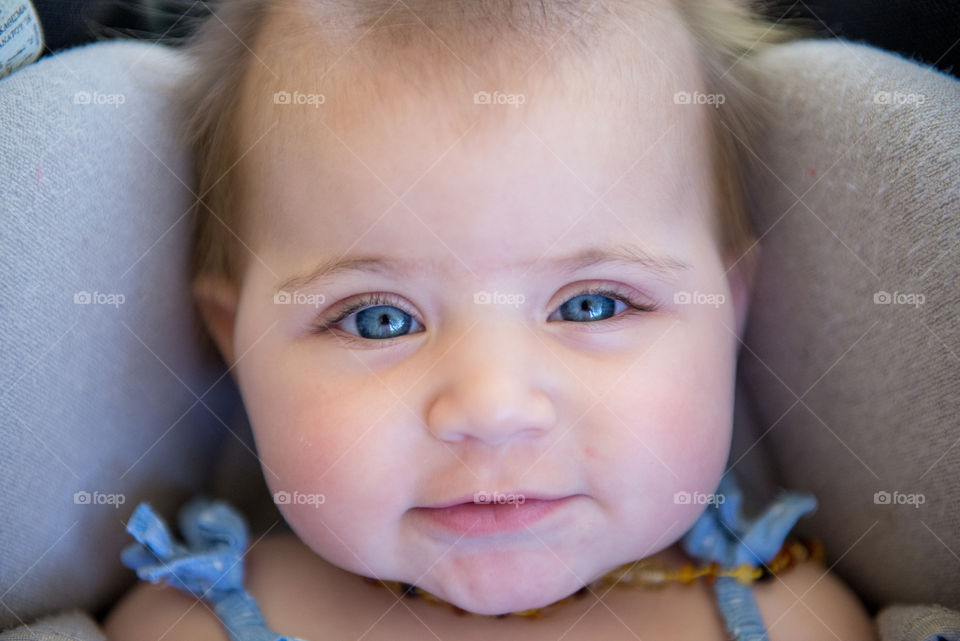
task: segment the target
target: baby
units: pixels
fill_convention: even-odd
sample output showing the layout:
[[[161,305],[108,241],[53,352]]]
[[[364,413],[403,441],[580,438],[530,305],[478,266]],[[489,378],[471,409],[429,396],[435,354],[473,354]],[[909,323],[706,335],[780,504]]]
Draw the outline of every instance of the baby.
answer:
[[[740,196],[742,151],[761,104],[745,87],[751,52],[790,33],[764,22],[731,0],[301,0],[228,0],[190,44],[198,66],[183,91],[200,195],[194,226],[193,291],[204,321],[241,391],[267,483],[294,534],[252,540],[242,557],[249,621],[261,616],[271,634],[245,637],[236,618],[173,587],[141,583],[109,614],[104,627],[111,641],[205,640],[234,638],[367,639],[754,639],[875,639],[873,627],[859,600],[817,560],[801,561],[725,601],[746,608],[755,599],[758,622],[720,612],[721,586],[743,585],[731,578],[666,583],[655,592],[633,586],[591,587],[610,571],[641,559],[670,570],[710,564],[679,544],[686,533],[702,527],[701,548],[710,547],[720,532],[704,520],[737,498],[719,493],[730,449],[736,364],[757,253]],[[455,607],[404,597],[361,577],[408,583]],[[491,616],[544,608],[539,617]]]

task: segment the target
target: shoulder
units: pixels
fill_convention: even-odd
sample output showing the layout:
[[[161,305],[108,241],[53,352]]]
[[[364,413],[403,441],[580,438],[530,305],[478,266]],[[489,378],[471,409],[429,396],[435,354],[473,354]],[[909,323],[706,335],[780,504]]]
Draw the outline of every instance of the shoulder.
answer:
[[[771,641],[874,641],[878,638],[875,626],[863,605],[853,591],[819,561],[806,561],[763,583],[755,584],[754,592],[757,604],[768,630]]]
[[[229,641],[222,625],[207,603],[169,586],[142,582],[137,585],[120,600],[108,614],[103,624],[103,631],[108,641],[153,641],[157,639],[176,639],[184,641]]]
[[[107,615],[103,624],[103,629],[108,641],[154,641],[158,639],[175,639],[179,641],[229,641],[223,625],[209,603],[164,584],[153,584],[141,581],[120,600]],[[247,589],[256,597],[256,592],[250,589],[250,574],[251,566],[270,566],[272,561],[290,558],[291,543],[283,537],[267,537],[250,548],[244,558]]]

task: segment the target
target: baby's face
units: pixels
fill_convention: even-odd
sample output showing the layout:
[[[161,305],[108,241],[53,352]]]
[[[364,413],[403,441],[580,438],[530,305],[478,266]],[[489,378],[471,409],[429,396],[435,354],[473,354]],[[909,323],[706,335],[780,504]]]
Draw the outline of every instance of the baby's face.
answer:
[[[231,342],[235,369],[269,487],[292,497],[278,506],[297,535],[326,560],[358,574],[410,582],[474,612],[490,614],[547,605],[622,563],[653,554],[680,538],[706,506],[698,498],[713,492],[724,469],[730,442],[738,327],[746,306],[737,268],[728,273],[708,226],[712,206],[704,125],[696,106],[674,104],[669,83],[649,93],[640,135],[627,142],[613,115],[547,92],[526,94],[525,105],[471,104],[457,108],[485,119],[473,129],[451,130],[437,125],[444,107],[425,96],[395,119],[386,107],[370,105],[365,125],[348,127],[309,104],[275,106],[279,123],[249,154],[261,168],[251,206],[263,233],[240,290]],[[479,491],[526,503],[489,508],[490,513],[428,509],[471,500]],[[332,261],[344,265],[312,281],[301,277]],[[564,499],[538,504],[533,497]]]

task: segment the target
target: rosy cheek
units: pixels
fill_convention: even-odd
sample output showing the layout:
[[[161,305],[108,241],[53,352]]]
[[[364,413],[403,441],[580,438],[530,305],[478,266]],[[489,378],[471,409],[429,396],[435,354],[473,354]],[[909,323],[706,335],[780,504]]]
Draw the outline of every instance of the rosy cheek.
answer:
[[[730,443],[731,420],[726,411],[721,412],[718,405],[713,399],[702,397],[666,410],[667,424],[674,426],[673,433],[663,435],[664,458],[680,478],[675,485],[689,491],[710,491],[710,486],[718,480],[727,457]]]
[[[312,484],[323,484],[336,476],[341,465],[349,466],[356,463],[350,459],[351,446],[356,446],[357,435],[351,435],[335,417],[328,414],[321,416],[315,407],[288,404],[282,412],[277,412],[258,428],[258,448],[266,464],[273,468],[281,483]]]
[[[693,373],[691,368],[660,373],[659,377],[638,377],[633,388],[644,392],[629,398],[623,395],[606,403],[611,414],[604,428],[605,440],[591,440],[591,445],[602,449],[598,460],[609,465],[592,462],[599,483],[618,492],[635,492],[638,484],[645,488],[649,508],[657,507],[658,512],[672,513],[676,507],[673,503],[673,493],[678,490],[709,492],[723,470],[730,442],[731,419],[726,410],[732,401],[726,400],[726,383],[710,379],[710,375]],[[614,481],[608,472],[617,469],[621,481]]]

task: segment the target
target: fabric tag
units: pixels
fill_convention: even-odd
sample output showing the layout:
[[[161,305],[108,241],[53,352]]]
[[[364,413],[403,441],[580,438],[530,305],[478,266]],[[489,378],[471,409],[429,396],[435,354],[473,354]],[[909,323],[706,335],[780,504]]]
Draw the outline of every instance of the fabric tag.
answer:
[[[8,75],[17,69],[36,60],[42,52],[44,44],[40,23],[31,0],[0,0],[0,78]]]

